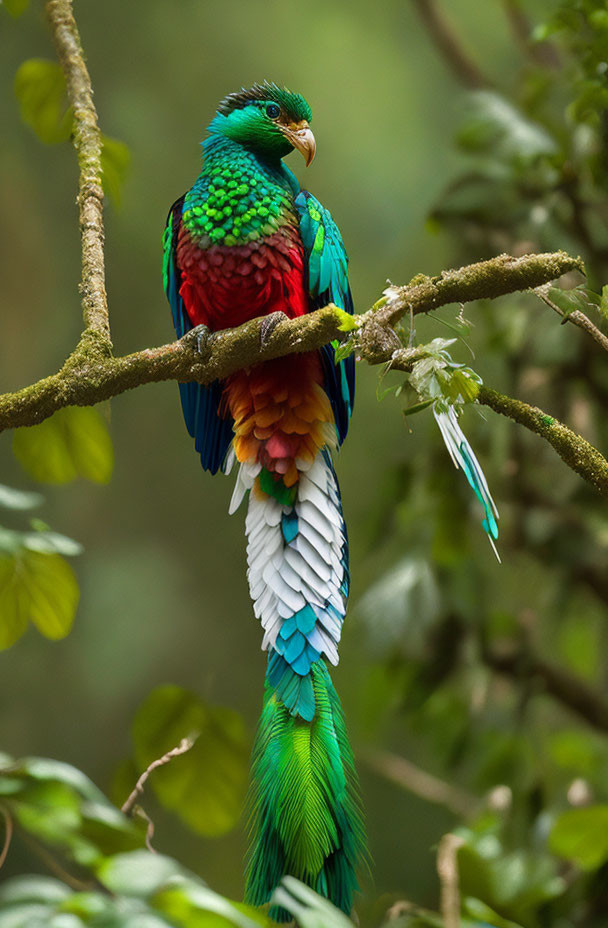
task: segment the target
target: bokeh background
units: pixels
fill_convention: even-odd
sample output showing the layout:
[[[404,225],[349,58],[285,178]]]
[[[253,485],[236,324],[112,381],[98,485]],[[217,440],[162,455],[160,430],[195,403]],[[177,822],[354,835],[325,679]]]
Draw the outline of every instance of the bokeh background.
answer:
[[[452,468],[429,414],[403,419],[404,398],[377,398],[378,371],[360,366],[352,428],[337,463],[351,543],[352,601],[335,676],[359,762],[373,861],[372,875],[365,879],[365,903],[371,921],[397,897],[437,907],[435,848],[455,820],[453,812],[398,787],[370,768],[363,756],[381,747],[479,793],[503,783],[529,797],[542,779],[535,743],[576,724],[567,713],[483,668],[465,624],[486,619],[498,635],[515,635],[525,626],[545,655],[564,663],[594,685],[604,683],[605,618],[602,594],[573,579],[563,565],[575,561],[600,578],[608,541],[606,510],[539,440],[518,434],[514,424],[468,409],[462,423],[480,457],[502,516],[499,567],[481,530],[481,516],[461,475]],[[350,255],[356,309],[369,308],[386,285],[505,250],[558,246],[582,250],[571,225],[530,214],[547,190],[537,183],[516,219],[484,226],[487,190],[461,208],[449,184],[469,171],[467,151],[453,143],[469,96],[434,47],[411,2],[394,0],[371,4],[362,0],[244,0],[125,3],[107,0],[75,5],[102,130],[128,144],[132,161],[119,204],[107,207],[107,275],[113,342],[119,354],[166,342],[174,336],[160,280],[161,235],[168,207],[196,178],[205,126],[225,93],[266,77],[301,91],[311,103],[318,158],[307,172],[295,154],[288,163],[337,219]],[[233,481],[203,474],[182,421],[176,385],[150,385],[116,398],[106,411],[115,448],[115,473],[106,487],[82,481],[46,489],[42,519],[85,545],[76,565],[82,599],[72,634],[52,644],[33,630],[0,658],[0,746],[14,755],[36,754],[68,760],[109,791],[118,765],[131,752],[130,727],[135,711],[154,686],[171,681],[242,714],[252,740],[260,707],[265,661],[245,582],[244,514],[226,515]],[[81,329],[75,156],[67,144],[46,147],[21,122],[11,85],[23,59],[54,56],[40,4],[35,2],[21,19],[0,21],[0,275],[1,285],[0,390],[16,389],[58,368]],[[607,382],[588,390],[583,383],[591,349],[530,296],[465,309],[472,329],[452,356],[471,365],[491,385],[545,405],[601,445],[600,401]],[[531,102],[525,51],[514,39],[504,3],[454,0],[444,5],[465,46],[496,86]],[[241,898],[244,823],[223,838],[201,839],[149,799],[159,849],[176,855],[222,893]],[[34,486],[11,454],[11,435],[2,434],[0,481],[24,488]],[[419,340],[455,334],[436,320],[416,320]],[[541,1],[525,5],[531,22],[544,22],[560,4]],[[8,874],[36,866],[17,844],[5,869]],[[556,132],[565,138],[565,89],[554,108]],[[553,789],[564,792],[573,770],[557,772]],[[452,617],[456,638],[440,638]],[[453,307],[438,314],[449,323],[459,311]],[[519,187],[508,203],[520,209]],[[556,191],[540,206],[551,211]]]

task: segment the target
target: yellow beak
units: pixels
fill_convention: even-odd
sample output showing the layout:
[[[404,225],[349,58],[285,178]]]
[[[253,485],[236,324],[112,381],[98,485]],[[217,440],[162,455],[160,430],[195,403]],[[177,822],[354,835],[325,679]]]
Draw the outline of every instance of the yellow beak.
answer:
[[[316,143],[315,138],[306,119],[300,122],[291,124],[282,128],[283,133],[290,143],[303,155],[306,166],[309,166],[313,160],[316,152]]]

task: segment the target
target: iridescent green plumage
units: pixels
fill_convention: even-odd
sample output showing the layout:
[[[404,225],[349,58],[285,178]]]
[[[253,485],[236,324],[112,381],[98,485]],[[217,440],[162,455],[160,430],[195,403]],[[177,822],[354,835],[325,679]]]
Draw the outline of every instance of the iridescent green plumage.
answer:
[[[255,613],[264,631],[262,646],[268,653],[264,706],[253,758],[251,798],[251,847],[247,877],[247,899],[256,904],[267,904],[284,875],[297,876],[349,914],[357,886],[356,869],[364,853],[364,833],[357,795],[356,775],[341,708],[326,665],[336,663],[349,586],[348,543],[331,451],[346,437],[354,396],[354,357],[335,363],[333,344],[317,352],[267,362],[221,383],[180,385],[184,416],[204,468],[214,473],[230,464],[230,446],[239,468],[231,512],[250,490],[246,524],[249,585]],[[310,108],[302,96],[266,82],[228,96],[220,103],[203,145],[203,169],[194,184],[171,208],[164,239],[164,278],[178,337],[197,324],[217,330],[239,325],[257,316],[282,313],[293,319],[332,302],[352,313],[346,250],[330,212],[300,184],[281,159],[296,147],[310,164],[315,150]],[[286,915],[278,908],[270,914],[282,921]]]
[[[278,698],[270,685],[266,684],[264,705],[253,755],[251,792],[250,796],[252,844],[247,873],[247,900],[256,906],[267,902],[285,872],[293,875],[327,897],[346,912],[350,911],[353,895],[358,887],[355,870],[365,851],[365,838],[357,791],[357,779],[340,703],[324,663],[319,662],[313,666],[313,684],[317,710],[312,724],[292,716]],[[278,910],[271,913],[279,920],[287,920],[286,913]]]
[[[227,165],[220,143],[212,153],[205,177],[191,188],[184,201],[183,223],[194,239],[204,246],[215,243],[231,246],[255,241],[264,236],[273,235],[284,223],[284,214],[289,205],[289,191],[283,177],[272,178],[267,171],[262,172],[252,155],[244,150],[236,159],[231,151],[231,160]]]

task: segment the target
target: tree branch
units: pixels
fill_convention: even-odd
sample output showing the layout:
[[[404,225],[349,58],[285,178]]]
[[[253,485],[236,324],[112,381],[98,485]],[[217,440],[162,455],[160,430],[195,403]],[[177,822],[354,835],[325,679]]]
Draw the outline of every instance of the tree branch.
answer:
[[[71,405],[92,405],[144,384],[166,380],[195,381],[205,384],[224,378],[240,369],[292,353],[315,350],[340,336],[344,313],[330,305],[307,315],[279,323],[262,346],[260,335],[261,317],[236,328],[213,333],[199,355],[189,334],[179,341],[116,358],[107,355],[82,341],[58,372],[16,392],[0,395],[0,430],[39,423],[59,409]],[[408,370],[421,355],[421,349],[403,349],[392,328],[407,311],[415,314],[431,311],[453,302],[464,303],[537,287],[581,266],[580,260],[558,252],[514,258],[504,255],[455,270],[447,271],[434,278],[418,277],[405,287],[390,287],[374,309],[354,319],[359,327],[355,334],[357,354],[371,365],[391,361],[396,369]]]
[[[38,424],[62,407],[73,405],[92,405],[147,383],[169,380],[196,381],[205,384],[224,378],[240,369],[291,353],[315,350],[340,335],[341,311],[331,305],[307,316],[279,323],[262,348],[260,336],[261,317],[234,329],[224,330],[210,335],[201,355],[189,333],[178,341],[155,348],[146,349],[121,357],[102,357],[83,350],[82,343],[67,360],[60,371],[14,393],[0,395],[0,432],[9,428]]]
[[[542,437],[554,448],[565,463],[594,487],[602,496],[608,496],[608,462],[598,450],[585,439],[560,422],[538,408],[500,393],[486,386],[481,386],[477,398],[479,403],[490,407],[500,414],[510,418]]]
[[[389,781],[429,802],[442,805],[458,816],[468,818],[480,808],[480,801],[473,795],[437,777],[418,767],[405,758],[390,752],[381,750],[370,750],[359,754],[370,768]]]
[[[449,833],[443,835],[439,843],[436,866],[440,884],[440,908],[445,928],[460,928],[461,924],[460,914],[461,904],[459,886],[458,853],[459,848],[465,843],[462,837]]]
[[[4,842],[0,854],[0,869],[2,868],[6,860],[11,843],[14,827],[12,817],[7,809],[2,805],[0,805],[0,814],[4,821],[4,827],[5,831]]]
[[[557,69],[561,66],[560,58],[554,46],[547,42],[536,42],[532,40],[530,24],[519,0],[503,0],[503,5],[514,36],[524,53],[538,66],[546,68]]]
[[[468,55],[463,48],[453,28],[433,0],[414,0],[414,4],[429,34],[440,52],[454,74],[463,85],[471,89],[482,89],[488,87],[490,83],[473,60]]]
[[[537,679],[545,691],[567,708],[581,717],[593,727],[603,732],[608,732],[608,705],[594,690],[581,680],[563,669],[547,663],[537,655],[526,644],[508,651],[499,652],[486,646],[482,647],[482,659],[487,666],[499,673],[517,680],[525,679],[530,680]]]
[[[579,310],[574,310],[566,315],[550,298],[548,294],[548,287],[544,285],[536,289],[537,294],[541,300],[562,318],[563,322],[571,322],[591,336],[603,350],[608,352],[608,338],[591,320],[586,314]]]
[[[166,345],[115,358],[86,342],[87,331],[60,371],[14,393],[0,395],[0,430],[37,424],[64,406],[95,404],[146,383],[168,380],[208,383],[264,361],[294,353],[316,350],[339,336],[344,313],[331,304],[306,316],[280,322],[262,346],[260,332],[263,316],[235,328],[210,334],[200,354],[191,335]],[[392,328],[407,311],[413,314],[431,311],[450,303],[464,303],[537,287],[581,266],[580,261],[562,252],[513,258],[505,255],[444,273],[435,278],[419,277],[404,287],[389,287],[384,298],[366,314],[355,318],[358,328],[355,337],[357,354],[371,364],[390,362],[393,369],[407,371],[424,355],[424,348],[404,349]],[[570,467],[591,483],[603,494],[608,495],[608,463],[590,443],[539,410],[483,387],[478,400],[545,437]]]
[[[451,303],[464,303],[482,299],[491,299],[513,292],[534,289],[571,271],[585,269],[581,258],[574,258],[562,251],[553,253],[531,254],[516,258],[505,254],[455,270],[444,271],[438,276],[430,278],[419,275],[404,287],[389,287],[386,293],[386,304],[377,311],[376,322],[384,326],[393,325],[408,311],[414,314],[425,313]]]
[[[68,99],[73,110],[73,141],[79,165],[79,190],[78,201],[80,220],[82,255],[82,275],[80,288],[85,326],[85,345],[96,344],[105,356],[110,355],[111,345],[105,279],[102,170],[101,165],[102,140],[93,99],[90,78],[85,64],[77,26],[73,16],[71,0],[47,0],[46,10],[53,35],[58,57],[65,76]]]

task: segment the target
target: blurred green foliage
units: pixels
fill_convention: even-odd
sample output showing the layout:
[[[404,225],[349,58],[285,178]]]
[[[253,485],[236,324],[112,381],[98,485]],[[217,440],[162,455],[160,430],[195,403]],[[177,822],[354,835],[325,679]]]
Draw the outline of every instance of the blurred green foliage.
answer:
[[[37,426],[15,429],[13,437],[13,452],[27,473],[36,481],[52,484],[65,484],[80,476],[96,483],[107,483],[111,477],[114,460],[112,444],[106,425],[96,409],[89,407],[68,407],[60,410]]]
[[[41,141],[47,144],[53,144],[65,141],[71,136],[72,115],[67,101],[64,75],[58,62],[42,59],[29,59],[20,66],[15,77],[15,93],[20,106],[21,118],[36,134]]]
[[[465,403],[462,418],[499,506],[501,567],[494,563],[477,525],[477,503],[454,471],[428,409],[439,379],[452,398],[473,399],[475,378],[545,408],[602,448],[608,447],[608,373],[602,351],[581,331],[559,322],[536,296],[526,294],[420,319],[405,336],[428,346],[448,333],[450,352],[406,382],[385,377],[375,400],[375,371],[360,370],[357,409],[338,467],[351,539],[353,603],[335,676],[356,748],[389,750],[465,793],[472,811],[466,818],[425,795],[413,778],[390,782],[361,763],[376,886],[366,883],[359,907],[362,924],[409,928],[442,927],[433,850],[446,830],[456,833],[462,928],[604,928],[608,916],[606,644],[608,513],[605,504],[534,437]],[[160,236],[167,207],[192,182],[197,170],[196,142],[221,95],[265,76],[302,90],[313,104],[319,155],[306,183],[332,210],[348,244],[357,310],[376,302],[387,276],[397,281],[496,254],[563,248],[584,257],[589,275],[550,289],[548,296],[566,316],[576,308],[605,325],[608,276],[608,18],[603,0],[454,1],[440,6],[489,79],[473,94],[460,88],[413,13],[413,6],[394,0],[377,8],[334,0],[257,4],[228,0],[223,6],[150,0],[145,9],[111,0],[77,11],[104,131],[105,190],[120,210],[108,213],[108,280],[114,340],[122,352],[172,337],[160,285]],[[49,494],[49,520],[85,544],[80,573],[84,598],[73,634],[58,647],[29,634],[1,658],[2,743],[13,753],[63,756],[106,783],[129,751],[128,730],[134,715],[135,757],[116,780],[123,800],[145,766],[194,729],[201,732],[193,750],[152,775],[142,803],[155,824],[155,845],[180,861],[142,851],[145,828],[126,819],[74,768],[43,761],[3,762],[0,805],[18,826],[2,873],[42,870],[38,843],[71,866],[88,868],[102,888],[74,892],[62,879],[17,877],[0,888],[0,925],[130,924],[248,925],[260,917],[217,896],[183,867],[195,869],[226,895],[240,897],[244,829],[236,827],[247,752],[261,701],[264,662],[245,587],[242,524],[226,517],[230,483],[203,476],[183,430],[174,385],[154,385],[115,400],[111,427],[117,452],[114,480],[107,488],[74,481],[77,474],[103,484],[113,471],[106,425],[91,410],[70,410],[15,436],[15,453],[33,479],[65,485]],[[11,235],[0,256],[4,306],[1,379],[8,390],[59,367],[80,332],[74,159],[63,145],[43,150],[18,116],[46,142],[68,139],[69,121],[62,80],[51,55],[38,3],[17,20],[0,23],[9,40],[0,64],[2,84],[18,92],[0,99],[6,142],[0,152],[0,208]],[[26,530],[8,525],[0,539],[0,632],[10,644],[31,617],[44,634],[68,633],[76,599],[53,569],[76,543],[38,523]],[[345,924],[345,918],[289,881],[279,901],[307,928]],[[41,502],[34,492],[0,488],[9,521]],[[3,479],[15,486],[23,477],[7,452]],[[17,16],[28,4],[4,0],[7,12]],[[218,776],[227,787],[211,806]]]
[[[0,794],[3,816],[11,816],[35,848],[51,848],[55,857],[79,869],[70,886],[62,880],[32,876],[14,878],[0,888],[0,927],[7,928],[48,926],[77,928],[82,925],[126,927],[179,925],[188,928],[224,928],[229,925],[245,928],[268,924],[267,918],[243,906],[234,906],[172,860],[143,849],[144,831],[119,812],[83,774],[67,764],[36,758],[14,761],[4,754],[0,759]]]
[[[163,686],[152,691],[135,716],[132,731],[137,769],[142,772],[156,759],[167,753],[184,738],[193,737],[194,745],[184,756],[176,758],[153,778],[152,785],[164,807],[175,811],[189,827],[198,833],[210,837],[222,835],[234,828],[241,816],[248,771],[249,747],[242,718],[230,708],[206,705],[199,697],[176,686]]]
[[[11,647],[25,632],[31,621],[45,637],[54,640],[64,638],[71,629],[79,598],[78,584],[73,570],[64,558],[82,553],[82,546],[72,539],[53,531],[41,519],[31,518],[29,530],[18,530],[0,526],[0,650]],[[0,509],[20,513],[39,506],[43,499],[39,493],[22,491],[0,484]]]

